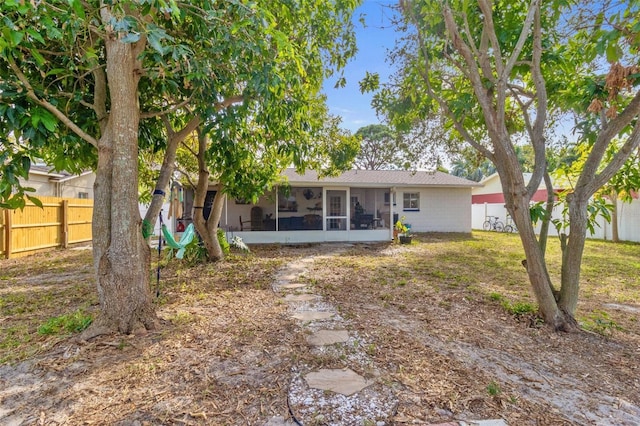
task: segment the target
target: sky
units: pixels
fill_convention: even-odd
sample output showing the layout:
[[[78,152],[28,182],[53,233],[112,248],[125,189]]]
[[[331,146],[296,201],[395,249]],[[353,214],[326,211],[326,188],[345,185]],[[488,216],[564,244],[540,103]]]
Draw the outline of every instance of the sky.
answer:
[[[396,1],[384,0],[363,0],[362,5],[355,11],[353,19],[355,26],[358,52],[345,68],[344,73],[347,83],[343,88],[334,89],[335,78],[325,81],[324,92],[327,96],[327,102],[330,112],[334,115],[342,117],[342,127],[354,133],[361,127],[380,122],[370,104],[371,102],[372,94],[361,94],[359,88],[359,82],[367,72],[380,74],[380,82],[386,82],[390,73],[390,65],[386,62],[387,50],[394,46],[396,36],[389,19],[393,12],[389,6],[397,3]],[[359,22],[360,16],[364,17],[365,27]]]

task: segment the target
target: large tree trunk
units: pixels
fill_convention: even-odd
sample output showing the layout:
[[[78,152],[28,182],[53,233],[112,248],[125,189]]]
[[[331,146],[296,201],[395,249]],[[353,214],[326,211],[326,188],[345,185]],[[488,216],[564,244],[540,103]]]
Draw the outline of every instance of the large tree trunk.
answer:
[[[204,219],[203,210],[209,183],[209,173],[205,158],[207,143],[207,135],[199,131],[198,136],[199,147],[198,152],[198,181],[196,187],[194,198],[194,221],[195,227],[202,240],[207,253],[207,257],[209,261],[214,261],[221,260],[224,255],[217,239],[217,224],[220,218],[223,198],[219,186],[214,201],[214,205],[210,214],[209,218]],[[216,221],[212,220],[217,216]]]
[[[138,131],[139,119],[136,60],[136,55],[131,45],[107,38],[106,42],[107,68],[111,104],[109,121],[102,136],[98,142],[98,164],[95,188],[95,203],[93,225],[94,262],[97,275],[97,284],[101,313],[91,328],[85,331],[84,338],[111,332],[130,333],[141,326],[151,330],[155,325],[155,312],[149,284],[150,250],[141,234],[141,222],[137,203],[138,197]]]
[[[539,306],[539,311],[545,322],[557,330],[570,330],[573,320],[565,315],[559,308],[553,293],[551,280],[546,265],[544,256],[535,233],[529,210],[529,199],[523,177],[519,171],[502,167],[498,169],[502,183],[506,206],[518,229],[526,258],[526,267],[533,290]]]

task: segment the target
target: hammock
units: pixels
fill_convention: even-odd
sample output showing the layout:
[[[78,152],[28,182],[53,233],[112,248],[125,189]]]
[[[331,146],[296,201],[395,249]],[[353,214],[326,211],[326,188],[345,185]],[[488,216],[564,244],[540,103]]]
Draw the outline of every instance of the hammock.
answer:
[[[195,229],[193,224],[189,224],[182,235],[179,241],[175,240],[172,234],[166,226],[167,225],[162,225],[162,229],[164,238],[167,246],[171,247],[173,249],[177,249],[176,258],[182,259],[187,245],[192,241],[195,235]]]

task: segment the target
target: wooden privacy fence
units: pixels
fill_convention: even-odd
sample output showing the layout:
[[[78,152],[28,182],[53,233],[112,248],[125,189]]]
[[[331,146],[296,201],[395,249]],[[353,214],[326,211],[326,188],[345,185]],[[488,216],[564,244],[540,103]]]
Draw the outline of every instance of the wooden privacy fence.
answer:
[[[0,256],[6,258],[19,257],[24,256],[48,249],[60,247],[66,248],[71,244],[91,241],[92,235],[92,224],[93,200],[85,199],[66,199],[54,197],[38,197],[44,207],[39,207],[28,201],[23,209],[10,210],[0,209]]]

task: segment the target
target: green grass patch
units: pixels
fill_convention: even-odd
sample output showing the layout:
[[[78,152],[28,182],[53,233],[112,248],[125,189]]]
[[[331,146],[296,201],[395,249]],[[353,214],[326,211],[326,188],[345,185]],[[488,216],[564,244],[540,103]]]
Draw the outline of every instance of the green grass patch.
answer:
[[[83,331],[92,323],[93,319],[92,315],[85,312],[84,310],[79,309],[74,312],[51,318],[45,323],[40,326],[37,330],[39,335],[52,335],[68,333],[77,333]]]
[[[516,316],[520,316],[528,314],[537,313],[537,306],[531,303],[525,302],[518,302],[512,303],[503,299],[501,306],[508,312],[512,315]]]
[[[612,319],[607,312],[600,310],[596,310],[589,314],[579,319],[581,325],[584,329],[606,336],[610,335],[614,332],[623,330],[624,329]]]

